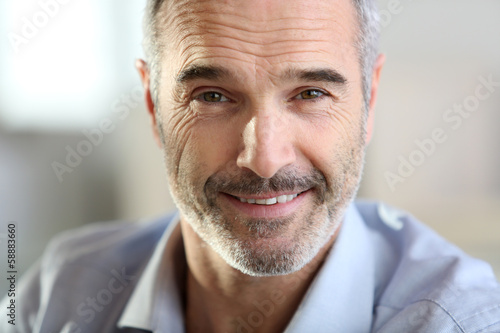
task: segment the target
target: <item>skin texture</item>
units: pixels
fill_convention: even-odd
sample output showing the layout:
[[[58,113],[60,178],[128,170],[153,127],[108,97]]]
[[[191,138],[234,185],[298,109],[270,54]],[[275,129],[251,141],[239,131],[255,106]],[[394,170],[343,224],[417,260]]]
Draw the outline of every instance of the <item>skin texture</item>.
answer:
[[[146,104],[152,119],[155,136],[165,155],[168,179],[174,199],[181,212],[181,226],[189,269],[187,281],[186,318],[188,332],[234,332],[254,309],[254,301],[268,300],[273,290],[282,289],[286,300],[275,307],[272,315],[254,329],[258,332],[278,332],[285,328],[326,254],[335,240],[346,208],[356,193],[361,176],[365,147],[371,136],[374,105],[383,58],[379,59],[374,70],[371,102],[366,108],[363,102],[361,71],[354,42],[357,28],[356,13],[349,0],[311,1],[296,0],[216,1],[168,1],[162,9],[162,42],[164,49],[157,97],[151,97],[149,67],[141,60],[137,64],[146,92]],[[264,207],[240,203],[235,197],[261,199],[296,193],[300,195],[290,203]]]

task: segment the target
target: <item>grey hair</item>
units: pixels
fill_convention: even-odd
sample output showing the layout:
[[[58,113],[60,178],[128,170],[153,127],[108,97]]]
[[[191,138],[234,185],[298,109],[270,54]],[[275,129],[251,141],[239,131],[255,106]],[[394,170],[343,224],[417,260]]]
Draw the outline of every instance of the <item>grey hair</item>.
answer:
[[[352,0],[354,6],[357,12],[359,27],[356,45],[358,52],[362,75],[362,85],[365,108],[367,108],[371,98],[371,91],[372,73],[378,54],[378,46],[380,30],[379,25],[380,20],[376,0]],[[161,0],[148,0],[143,23],[144,35],[143,46],[151,77],[151,91],[153,99],[157,102],[157,91],[159,83],[160,63],[163,48],[162,46],[159,26],[164,22],[158,14],[162,9],[163,5],[169,1]]]
[[[145,12],[143,20],[143,32],[144,36],[143,41],[143,48],[145,55],[145,59],[148,65],[148,68],[150,72],[150,83],[151,95],[156,106],[158,103],[158,91],[160,72],[160,62],[162,54],[161,51],[161,38],[159,28],[161,20],[158,13],[165,2],[164,0],[147,0]]]
[[[380,18],[377,6],[375,0],[352,0],[357,12],[359,25],[357,40],[357,44],[359,60],[361,66],[363,85],[363,93],[365,106],[367,109],[371,98],[371,91],[372,75],[375,64],[378,57],[379,51],[380,22]]]

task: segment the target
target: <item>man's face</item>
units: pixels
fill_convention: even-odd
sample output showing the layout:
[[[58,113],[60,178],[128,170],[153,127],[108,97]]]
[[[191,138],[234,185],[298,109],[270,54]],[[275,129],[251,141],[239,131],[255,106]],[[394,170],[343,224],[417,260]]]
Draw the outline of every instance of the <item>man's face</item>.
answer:
[[[357,191],[363,162],[365,142],[365,110],[363,102],[361,74],[355,42],[357,25],[356,11],[349,0],[310,1],[302,0],[212,1],[175,1],[162,10],[165,50],[161,62],[161,73],[158,91],[157,118],[163,142],[169,183],[183,220],[230,265],[249,275],[275,275],[292,273],[309,262],[331,238],[340,225],[343,212]]]

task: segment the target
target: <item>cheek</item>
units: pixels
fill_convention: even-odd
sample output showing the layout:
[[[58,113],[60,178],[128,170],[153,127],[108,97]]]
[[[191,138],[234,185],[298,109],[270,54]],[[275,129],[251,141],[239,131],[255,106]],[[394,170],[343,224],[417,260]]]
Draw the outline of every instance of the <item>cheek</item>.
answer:
[[[335,161],[337,157],[338,151],[341,144],[342,137],[336,133],[336,129],[329,126],[322,125],[316,126],[310,123],[306,125],[307,129],[303,130],[303,134],[299,136],[300,140],[300,144],[299,149],[304,156],[304,159],[314,167],[320,171],[328,179],[331,173],[335,171]]]
[[[195,114],[191,112],[187,109],[182,107],[173,107],[160,110],[160,124],[164,147],[165,161],[169,178],[176,180],[183,169],[185,165],[190,165],[189,161],[193,160],[192,152],[193,148],[193,137],[194,129],[198,120]],[[172,105],[172,103],[161,103],[164,105]]]
[[[166,158],[170,175],[175,177],[179,183],[189,183],[197,187],[203,186],[207,178],[224,168],[236,155],[238,144],[239,134],[235,127],[221,120],[208,119],[185,110],[178,110],[175,116],[165,119],[165,142]]]
[[[229,165],[227,164],[236,160],[238,148],[241,137],[237,126],[231,122],[211,119],[201,119],[194,127],[194,132],[192,138],[197,151],[197,155],[200,162],[204,164],[205,168],[204,174],[210,176],[217,172],[221,171]]]
[[[363,116],[361,112],[361,105],[342,105],[337,108],[333,109],[319,117],[301,122],[301,126],[296,130],[300,131],[299,140],[297,143],[305,159],[322,172],[327,178],[331,178],[336,173],[340,171],[347,160],[351,160],[352,153],[353,149],[357,150],[361,144],[360,138],[362,137],[363,129]]]

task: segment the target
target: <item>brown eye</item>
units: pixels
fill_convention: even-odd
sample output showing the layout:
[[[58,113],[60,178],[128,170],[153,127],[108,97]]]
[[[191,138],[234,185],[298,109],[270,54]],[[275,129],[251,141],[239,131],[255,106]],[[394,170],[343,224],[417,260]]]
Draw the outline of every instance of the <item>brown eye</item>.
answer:
[[[298,99],[314,99],[324,95],[324,93],[318,90],[305,90],[295,97]]]
[[[198,96],[197,99],[199,99],[205,102],[211,103],[224,102],[229,101],[230,100],[220,93],[216,92],[205,92]]]

